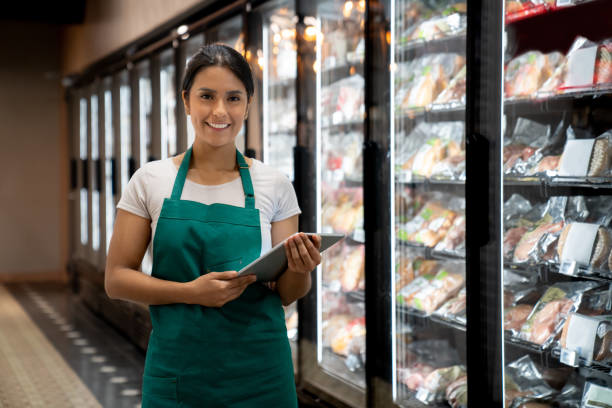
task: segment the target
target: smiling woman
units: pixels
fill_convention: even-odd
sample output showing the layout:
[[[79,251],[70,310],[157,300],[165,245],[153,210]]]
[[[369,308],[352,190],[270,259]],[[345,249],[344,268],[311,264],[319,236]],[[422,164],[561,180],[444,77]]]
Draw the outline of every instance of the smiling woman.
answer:
[[[135,172],[121,198],[107,260],[105,283],[108,296],[149,303],[153,329],[147,350],[142,397],[142,407],[201,406],[204,400],[209,407],[226,406],[238,407],[269,406],[295,408],[297,401],[291,355],[282,307],[305,295],[311,287],[310,273],[320,262],[320,237],[310,240],[303,234],[297,234],[299,208],[292,184],[283,173],[254,159],[247,159],[236,149],[235,140],[245,120],[254,89],[250,67],[240,53],[225,45],[215,44],[203,47],[189,60],[182,86],[182,100],[195,132],[194,144],[184,153],[164,160],[149,162]],[[288,260],[288,269],[271,286],[256,282],[254,275],[238,277],[236,271],[288,237],[285,249]],[[139,272],[138,267],[149,244],[153,255],[151,277]],[[232,379],[241,379],[238,388]]]

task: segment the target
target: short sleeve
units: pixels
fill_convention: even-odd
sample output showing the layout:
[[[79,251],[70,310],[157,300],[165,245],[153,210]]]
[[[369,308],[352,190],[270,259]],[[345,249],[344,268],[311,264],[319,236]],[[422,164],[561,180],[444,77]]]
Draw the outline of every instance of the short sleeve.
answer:
[[[280,221],[301,213],[298,203],[295,191],[291,182],[285,175],[279,174],[276,181],[276,189],[277,193],[276,202],[276,207],[271,222]]]
[[[145,179],[146,175],[145,170],[141,167],[133,174],[126,187],[117,206],[117,208],[124,210],[144,218],[152,219],[146,204],[147,202],[146,188],[147,184]]]

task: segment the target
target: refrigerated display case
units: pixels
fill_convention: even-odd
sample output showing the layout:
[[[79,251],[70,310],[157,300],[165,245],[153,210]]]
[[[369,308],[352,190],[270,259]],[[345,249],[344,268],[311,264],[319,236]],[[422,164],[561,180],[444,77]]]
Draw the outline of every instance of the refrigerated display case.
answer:
[[[465,237],[466,233],[465,200],[466,159],[465,150],[465,120],[467,7],[465,1],[399,1],[393,1],[390,39],[391,69],[390,75],[391,105],[390,109],[392,197],[391,226],[391,287],[393,400],[397,406],[464,406],[467,400],[466,343]]]
[[[503,95],[504,100],[503,155],[500,165],[504,180],[503,207],[500,217],[503,222],[503,276],[505,395],[505,405],[515,407],[527,402],[539,402],[545,406],[580,407],[609,406],[612,402],[612,352],[610,348],[612,299],[610,265],[610,201],[611,187],[609,147],[612,124],[612,99],[610,69],[610,41],[612,30],[606,17],[612,10],[610,1],[590,1],[506,2]]]
[[[255,21],[259,32],[254,45],[258,56],[255,77],[258,91],[257,101],[261,106],[261,157],[263,162],[270,165],[284,173],[292,182],[294,178],[294,162],[292,152],[296,144],[296,84],[297,66],[295,12],[293,2],[282,0],[267,2],[253,10],[249,21]],[[284,307],[288,338],[291,345],[295,374],[298,370],[297,350],[298,328],[298,317],[296,301],[289,306]]]

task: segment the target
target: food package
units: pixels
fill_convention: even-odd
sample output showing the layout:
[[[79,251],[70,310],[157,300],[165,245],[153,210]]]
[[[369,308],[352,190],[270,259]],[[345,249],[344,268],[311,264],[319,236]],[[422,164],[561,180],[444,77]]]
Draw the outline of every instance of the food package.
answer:
[[[608,39],[599,44],[598,49],[596,62],[594,83],[598,86],[603,86],[607,87],[612,85],[612,40]]]
[[[343,188],[336,190],[328,190],[323,193],[322,214],[322,225],[331,227],[335,231],[351,235],[354,230],[363,226],[363,201],[361,188]]]
[[[588,361],[608,362],[612,360],[612,315],[600,316],[587,316],[575,313],[570,313],[567,318],[562,331],[560,342],[560,346],[565,349],[576,352],[579,356]]]
[[[556,0],[506,0],[505,11],[507,16],[511,16],[511,20],[517,19],[537,12],[537,13],[546,11],[549,7],[555,6]]]
[[[450,253],[461,254],[465,253],[466,220],[464,215],[458,215],[455,219],[452,225],[441,242],[438,243],[435,247],[436,250]]]
[[[463,264],[448,264],[441,268],[438,272],[428,283],[428,285],[424,287],[413,295],[409,305],[416,309],[424,312],[430,314],[443,304],[447,300],[456,295],[463,286],[466,281],[462,272]]]
[[[525,175],[530,173],[537,164],[542,155],[540,151],[548,144],[551,137],[551,126],[542,124],[532,120],[520,117],[517,120],[512,132],[512,136],[504,141],[503,160],[505,174]]]
[[[397,172],[424,177],[434,176],[449,179],[461,179],[465,177],[464,122],[443,122],[433,123],[421,122],[406,137],[398,137],[402,142],[397,153]]]
[[[360,347],[351,349],[350,345],[360,345],[361,342],[354,341],[358,338],[365,338],[365,333],[366,329],[365,324],[365,317],[360,317],[350,321],[335,333],[331,340],[330,344],[333,352],[343,356],[348,356],[349,353],[356,354],[360,354],[362,350],[361,351]]]
[[[515,58],[508,63],[505,73],[505,98],[525,98],[535,96],[545,82],[553,73],[558,65],[562,64],[564,60],[563,55],[558,52],[553,52],[549,54],[544,54],[538,51],[529,51]]]
[[[364,104],[364,78],[358,74],[348,77],[322,88],[321,93],[322,126],[338,125],[363,120],[363,115],[365,111]]]
[[[503,273],[504,285],[504,307],[506,308],[514,305],[518,303],[535,303],[540,297],[533,298],[537,289],[537,275],[532,273],[514,270],[505,268]]]
[[[569,176],[582,177],[586,176],[593,177],[608,175],[610,172],[610,159],[612,147],[612,131],[608,131],[594,139],[568,139],[559,163],[559,176]]]
[[[323,320],[321,329],[322,331],[322,341],[324,347],[331,347],[331,342],[349,323],[355,319],[355,317],[349,314],[339,314],[331,316],[327,319]]]
[[[323,181],[330,183],[341,182],[347,180],[361,182],[363,172],[362,163],[362,135],[356,132],[329,133],[328,131],[324,131],[324,135],[322,139],[324,141],[323,148],[325,155],[323,162],[325,163],[325,171],[323,173]],[[282,152],[286,155],[286,150]]]
[[[555,390],[544,380],[542,374],[529,355],[526,355],[507,365],[505,369],[505,406],[511,408],[517,408],[528,402],[539,402],[550,398],[555,394]]]
[[[504,310],[504,330],[508,330],[514,334],[517,334],[527,319],[533,308],[533,305],[525,304],[519,304],[514,306],[509,307]]]
[[[427,376],[418,390],[416,396],[417,399],[426,404],[439,403],[445,401],[446,388],[453,382],[462,377],[466,376],[466,371],[464,366],[460,365],[455,365],[453,366],[439,368],[433,371]]]
[[[560,235],[557,247],[557,252],[560,262],[576,262],[581,265],[588,266],[599,269],[608,267],[608,257],[612,248],[612,238],[609,230],[596,224],[578,223],[567,223],[564,227]],[[567,241],[570,244],[566,245]]]
[[[577,310],[582,299],[583,293],[598,286],[596,282],[560,282],[549,287],[536,304],[521,328],[519,335],[521,339],[537,344],[544,348],[548,347],[553,343],[560,331],[569,313]]]
[[[461,324],[466,324],[466,291],[464,286],[459,292],[456,296],[450,299],[439,308],[434,311],[434,315],[439,316],[447,320],[455,321]]]
[[[449,53],[443,53],[424,56],[407,63],[400,64],[397,74],[396,89],[396,103],[404,112],[412,110],[416,108],[422,108],[431,104],[443,90],[447,88],[451,80],[461,69],[465,64],[465,58],[459,54]]]
[[[563,85],[559,88],[559,92],[571,92],[587,90],[593,88],[595,77],[596,63],[598,51],[598,45],[584,37],[578,36],[571,45],[566,58],[566,65],[564,72]]]
[[[563,221],[553,222],[551,215],[546,215],[537,225],[535,228],[524,234],[517,244],[514,251],[513,257],[513,261],[517,263],[523,263],[532,260],[539,261],[553,258],[555,253],[551,253],[558,236],[564,225]]]
[[[607,408],[612,407],[612,388],[608,387],[592,382],[586,382],[585,385],[581,403],[580,408]]]
[[[348,245],[342,243],[330,253],[322,259],[323,275],[323,282],[327,284],[330,290],[348,292],[364,288],[365,249],[363,245]]]
[[[404,32],[402,36],[407,42],[418,41],[428,41],[453,35],[457,35],[466,30],[467,25],[466,6],[465,2],[459,2],[447,8],[441,12],[426,20],[413,25]]]
[[[443,106],[449,108],[457,106],[465,106],[466,88],[466,66],[464,66],[451,80],[448,85],[438,96],[433,103],[435,105],[439,108]]]
[[[425,379],[434,369],[431,365],[419,362],[415,362],[407,367],[397,367],[397,375],[398,381],[405,385],[412,391],[416,391],[423,383]]]
[[[399,227],[398,234],[399,239],[406,241],[418,243],[430,247],[435,247],[446,235],[454,224],[455,219],[462,214],[446,207],[439,201],[434,199],[426,203],[418,214],[411,220]],[[464,205],[464,201],[458,197],[455,205],[460,206]]]
[[[462,376],[448,385],[446,389],[445,394],[447,401],[451,406],[453,408],[462,408],[468,406],[467,399],[467,376]]]
[[[425,274],[416,278],[408,284],[401,288],[397,297],[398,304],[410,306],[415,296],[422,290],[423,290],[429,286],[430,282],[434,277],[436,275],[429,274]]]
[[[396,291],[398,292],[416,278],[423,275],[434,275],[440,266],[437,260],[429,260],[418,256],[413,258],[403,254],[398,260],[396,267]]]
[[[504,259],[511,259],[515,248],[518,243],[528,230],[527,227],[521,226],[519,227],[511,228],[506,231],[504,235],[503,244],[503,253]]]

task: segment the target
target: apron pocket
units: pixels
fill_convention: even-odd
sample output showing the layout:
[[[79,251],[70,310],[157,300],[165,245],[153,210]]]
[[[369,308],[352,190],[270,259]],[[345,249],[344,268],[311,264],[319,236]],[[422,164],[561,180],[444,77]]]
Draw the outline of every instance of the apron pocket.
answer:
[[[237,258],[233,259],[212,265],[206,268],[206,272],[219,272],[232,271],[234,270],[239,271],[243,267],[242,262],[242,256]]]
[[[169,401],[177,402],[177,377],[156,377],[144,375],[142,388],[143,400],[145,399],[151,403],[150,407],[157,407],[176,406],[174,405],[168,405]],[[166,404],[161,404],[161,400],[165,400]],[[160,402],[159,404],[155,404],[154,402]],[[146,406],[143,403],[143,408]]]

